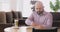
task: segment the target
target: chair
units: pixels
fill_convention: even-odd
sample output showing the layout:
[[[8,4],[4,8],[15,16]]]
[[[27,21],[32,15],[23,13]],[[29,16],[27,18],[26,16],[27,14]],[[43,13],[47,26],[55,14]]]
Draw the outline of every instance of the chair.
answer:
[[[49,29],[44,29],[40,30],[42,29],[37,29],[33,28],[33,32],[57,32],[57,28],[55,27],[53,27]]]
[[[6,24],[6,17],[5,12],[0,12],[0,24]]]
[[[12,12],[6,12],[6,19],[7,23],[13,23],[13,17]]]

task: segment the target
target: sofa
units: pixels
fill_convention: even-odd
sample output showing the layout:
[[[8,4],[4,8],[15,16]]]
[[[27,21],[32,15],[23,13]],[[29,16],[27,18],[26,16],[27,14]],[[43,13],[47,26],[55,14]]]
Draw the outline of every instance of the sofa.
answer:
[[[14,25],[14,20],[18,18],[18,19],[22,19],[22,15],[20,11],[19,12],[15,11],[7,12],[2,11],[1,13],[0,11],[0,32],[4,32],[4,29],[8,27],[10,27]]]
[[[51,12],[51,13],[53,16],[53,26],[58,27],[60,27],[60,12]]]

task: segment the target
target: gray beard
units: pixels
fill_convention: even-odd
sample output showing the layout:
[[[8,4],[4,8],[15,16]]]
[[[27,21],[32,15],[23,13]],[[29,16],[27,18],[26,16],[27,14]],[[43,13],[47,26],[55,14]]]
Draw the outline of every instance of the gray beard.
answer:
[[[43,14],[43,10],[42,12],[37,12],[38,16],[39,15]]]

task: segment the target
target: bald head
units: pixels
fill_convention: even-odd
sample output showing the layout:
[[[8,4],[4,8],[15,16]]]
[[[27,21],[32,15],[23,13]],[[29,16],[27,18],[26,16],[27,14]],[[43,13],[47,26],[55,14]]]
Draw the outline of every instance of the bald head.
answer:
[[[42,2],[38,1],[35,3],[35,11],[39,14],[40,14],[44,11],[43,4]]]
[[[43,6],[43,3],[41,1],[37,1],[35,4],[35,6],[40,5],[38,6]]]

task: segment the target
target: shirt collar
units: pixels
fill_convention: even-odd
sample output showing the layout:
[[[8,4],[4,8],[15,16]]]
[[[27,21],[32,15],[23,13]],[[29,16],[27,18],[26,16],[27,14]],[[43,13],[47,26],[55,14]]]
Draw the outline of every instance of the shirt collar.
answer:
[[[40,14],[40,16],[45,15],[46,14],[44,10],[43,13]],[[37,13],[36,11],[35,13]]]

